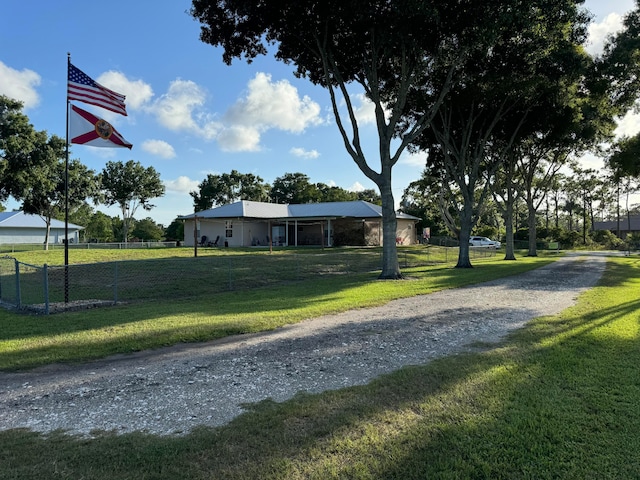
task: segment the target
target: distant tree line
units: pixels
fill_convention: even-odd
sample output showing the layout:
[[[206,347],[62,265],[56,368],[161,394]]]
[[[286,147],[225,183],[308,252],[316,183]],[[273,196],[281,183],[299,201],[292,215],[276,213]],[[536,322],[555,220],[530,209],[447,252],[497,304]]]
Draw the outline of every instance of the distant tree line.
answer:
[[[198,190],[190,192],[195,210],[200,211],[242,200],[286,204],[297,204],[364,200],[379,205],[381,201],[380,196],[374,190],[370,189],[359,191],[349,191],[337,186],[332,186],[322,183],[311,183],[310,178],[302,173],[286,173],[282,176],[275,179],[272,185],[268,184],[259,176],[241,173],[233,169],[230,173],[216,174],[209,174],[198,186]]]

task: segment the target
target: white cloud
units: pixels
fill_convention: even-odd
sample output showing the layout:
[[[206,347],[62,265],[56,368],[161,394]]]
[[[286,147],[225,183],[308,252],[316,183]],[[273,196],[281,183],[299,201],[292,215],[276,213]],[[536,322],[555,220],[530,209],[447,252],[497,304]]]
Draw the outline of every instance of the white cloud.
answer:
[[[355,182],[352,186],[347,189],[348,191],[355,192],[361,192],[365,190],[364,186],[360,183],[359,182]]]
[[[320,153],[316,150],[306,150],[302,148],[296,147],[295,147],[290,150],[291,154],[297,157],[307,159],[314,159],[319,157]]]
[[[350,95],[350,98],[358,126],[371,125],[376,125],[375,104],[363,93]],[[390,116],[390,111],[385,109],[385,117],[387,120]],[[345,110],[343,114],[345,121],[348,121],[348,117]],[[341,105],[343,107],[347,106],[344,100],[342,100]]]
[[[623,17],[616,13],[610,13],[601,23],[592,23],[588,29],[589,41],[587,47],[587,51],[592,55],[600,55],[603,51],[605,42],[609,35],[621,30],[623,25]]]
[[[160,124],[172,131],[186,131],[208,140],[215,139],[221,128],[220,123],[210,120],[208,115],[204,114],[201,110],[204,105],[207,96],[205,90],[192,81],[178,80],[172,81],[167,92],[154,102],[150,109],[157,117]]]
[[[631,137],[637,135],[640,131],[640,114],[629,110],[625,116],[618,120],[618,125],[615,131],[616,136],[620,137],[624,136]]]
[[[248,93],[246,97],[237,101],[225,114],[225,119],[234,124],[239,124],[247,126],[252,126],[260,130],[274,128],[295,133],[301,133],[310,125],[322,124],[322,120],[319,116],[321,107],[307,96],[300,98],[297,89],[285,80],[272,83],[270,75],[259,72],[248,84]]]
[[[173,131],[187,132],[207,140],[216,140],[223,151],[237,152],[246,151],[261,151],[261,135],[272,128],[293,133],[300,133],[310,126],[323,124],[324,120],[319,116],[321,107],[306,96],[300,97],[296,88],[286,81],[272,82],[270,74],[258,73],[248,84],[246,96],[237,100],[222,117],[222,120],[216,120],[216,115],[209,113],[205,110],[205,104],[208,96],[206,90],[192,81],[179,79],[171,82],[168,91],[148,106],[148,111],[154,114],[161,125]]]
[[[263,73],[257,73],[253,79],[249,81],[247,95],[239,100],[229,108],[223,117],[224,123],[232,126],[219,134],[218,140],[223,150],[234,151],[256,151],[260,149],[260,140],[263,133],[271,129],[277,129],[293,133],[303,133],[307,127],[323,124],[324,120],[320,116],[321,107],[307,96],[301,98],[296,88],[285,80],[273,82],[270,75]]]
[[[141,80],[129,80],[123,73],[115,71],[108,71],[99,76],[96,81],[106,87],[126,96],[126,102],[127,108],[135,109],[139,109],[150,101],[154,94],[150,85]]]
[[[427,155],[425,152],[411,153],[405,150],[402,155],[399,162],[400,163],[414,167],[424,168],[426,165]]]
[[[193,180],[185,176],[181,176],[177,178],[178,179],[165,181],[163,182],[167,191],[175,193],[187,194],[192,191],[197,191],[198,189],[199,181]]]
[[[40,85],[41,79],[40,75],[33,71],[25,68],[21,71],[16,70],[6,65],[0,61],[0,94],[7,96],[15,100],[21,101],[26,109],[34,107],[38,105],[40,100],[39,96],[35,88]]]
[[[234,152],[246,151],[253,152],[260,150],[260,132],[256,129],[248,126],[234,125],[220,132],[217,139],[220,146],[223,151]]]
[[[375,105],[363,94],[352,95],[351,101],[353,105],[354,113],[357,119],[358,125],[376,124],[375,109]]]
[[[151,139],[143,142],[142,147],[143,150],[157,156],[168,159],[170,158],[174,158],[176,155],[174,148],[168,143],[162,140]]]

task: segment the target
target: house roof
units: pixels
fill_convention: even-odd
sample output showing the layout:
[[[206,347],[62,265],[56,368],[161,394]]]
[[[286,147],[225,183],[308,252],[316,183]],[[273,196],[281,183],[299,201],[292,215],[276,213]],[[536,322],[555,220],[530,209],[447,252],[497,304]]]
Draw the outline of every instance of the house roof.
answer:
[[[46,223],[44,219],[38,215],[26,214],[22,211],[13,211],[11,212],[0,212],[0,228],[46,228]],[[65,223],[62,221],[55,219],[51,219],[51,228],[59,229],[58,228],[64,229]],[[69,223],[69,229],[74,230],[80,230],[85,228],[74,224]]]
[[[203,219],[210,218],[238,218],[271,219],[281,220],[288,219],[313,218],[382,218],[382,210],[380,206],[364,201],[336,202],[301,204],[279,204],[248,201],[244,200],[238,202],[179,217],[184,220],[196,217]],[[419,220],[419,218],[403,213],[398,213],[397,218],[402,219]]]
[[[626,216],[620,218],[619,226],[622,231],[640,231],[640,215],[631,215],[628,220]],[[594,230],[609,230],[613,231],[617,230],[618,226],[618,220],[612,221],[594,222]]]

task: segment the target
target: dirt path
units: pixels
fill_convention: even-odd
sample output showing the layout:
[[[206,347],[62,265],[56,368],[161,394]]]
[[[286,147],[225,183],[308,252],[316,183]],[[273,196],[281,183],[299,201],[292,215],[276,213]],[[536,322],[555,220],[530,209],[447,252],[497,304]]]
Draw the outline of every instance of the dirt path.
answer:
[[[79,434],[88,434],[95,429],[129,432],[139,430],[165,435],[184,433],[198,425],[214,426],[224,424],[243,412],[242,404],[257,402],[269,398],[279,402],[288,399],[300,391],[317,392],[366,383],[378,376],[410,364],[423,364],[435,358],[470,349],[472,341],[494,342],[533,318],[557,313],[573,304],[579,293],[595,285],[604,270],[606,260],[602,255],[584,257],[568,256],[535,271],[474,286],[395,301],[381,307],[356,310],[306,321],[270,332],[232,337],[203,344],[191,344],[132,355],[114,357],[82,365],[48,367],[25,373],[0,373],[0,429],[27,428],[43,432],[62,429]]]

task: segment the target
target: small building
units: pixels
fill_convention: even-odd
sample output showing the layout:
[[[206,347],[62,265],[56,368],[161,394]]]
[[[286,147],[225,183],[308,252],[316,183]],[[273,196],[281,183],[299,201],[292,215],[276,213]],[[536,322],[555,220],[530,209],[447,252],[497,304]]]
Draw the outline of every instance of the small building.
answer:
[[[625,239],[628,234],[640,233],[640,215],[630,215],[629,217],[625,216],[621,216],[619,221],[617,220],[598,222],[594,222],[594,230],[598,231],[601,230],[608,230],[617,235],[619,229],[620,235],[619,233],[620,238]]]
[[[46,236],[46,221],[39,215],[26,214],[21,211],[13,211],[11,212],[0,212],[0,244],[44,244]],[[49,244],[62,243],[65,237],[65,225],[63,221],[52,219],[51,222],[49,236]],[[78,243],[79,239],[79,232],[83,227],[69,223],[68,228],[70,243]]]
[[[196,241],[203,245],[231,246],[240,247],[273,245],[281,246],[381,246],[383,241],[382,222],[382,207],[364,201],[336,202],[301,204],[279,204],[248,201],[241,201],[179,217],[184,223],[184,245],[193,246]],[[396,243],[403,245],[415,244],[417,240],[415,225],[420,218],[398,212],[397,221]]]

